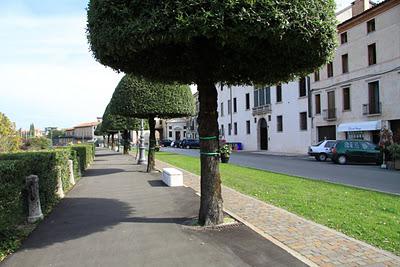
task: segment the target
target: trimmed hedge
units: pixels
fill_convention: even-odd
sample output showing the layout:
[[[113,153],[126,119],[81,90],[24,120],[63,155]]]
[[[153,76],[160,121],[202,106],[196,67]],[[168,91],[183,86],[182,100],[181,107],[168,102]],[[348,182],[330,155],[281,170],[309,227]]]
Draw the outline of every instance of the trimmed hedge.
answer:
[[[15,171],[17,172],[9,182],[24,185],[26,176],[33,174],[39,177],[40,198],[43,212],[48,213],[51,209],[59,200],[55,193],[57,185],[57,166],[59,166],[61,170],[61,175],[63,186],[63,190],[66,191],[72,186],[69,182],[68,164],[67,162],[71,154],[68,150],[59,149],[59,150],[38,151],[32,152],[25,152],[0,154],[0,161],[16,160],[24,162],[20,167],[21,169]]]
[[[79,161],[79,165],[81,172],[84,172],[91,163],[93,162],[95,153],[95,148],[94,144],[75,144],[77,145],[72,145],[68,147],[70,148],[77,153],[77,156]]]
[[[0,154],[0,252],[0,261],[8,254],[17,249],[20,244],[21,239],[25,237],[29,232],[24,224],[28,215],[28,211],[27,194],[25,186],[25,177],[33,174],[39,176],[39,184],[40,198],[42,210],[45,215],[49,213],[54,206],[58,203],[59,199],[56,193],[58,169],[60,166],[63,189],[66,191],[70,189],[68,165],[67,161],[72,155],[70,151],[63,149],[56,150],[10,153]]]

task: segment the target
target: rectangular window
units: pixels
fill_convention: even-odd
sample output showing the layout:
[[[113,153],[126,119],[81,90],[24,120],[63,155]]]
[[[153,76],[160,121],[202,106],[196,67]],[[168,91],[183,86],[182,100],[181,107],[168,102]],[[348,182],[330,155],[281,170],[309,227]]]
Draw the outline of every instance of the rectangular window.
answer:
[[[246,134],[250,134],[251,133],[250,126],[250,120],[249,120],[247,121],[246,122]]]
[[[228,125],[228,135],[230,136],[232,133],[232,126],[230,122]]]
[[[258,97],[258,90],[254,90],[254,107],[258,107],[259,106]]]
[[[375,19],[373,19],[367,22],[367,33],[370,33],[375,31]]]
[[[377,60],[376,59],[376,44],[374,43],[368,46],[368,61],[369,65],[372,65],[376,64]]]
[[[228,114],[232,114],[232,101],[230,100],[228,100]]]
[[[345,32],[340,35],[341,40],[341,44],[343,44],[347,43],[348,39],[347,41],[347,32]]]
[[[264,87],[265,93],[265,97],[266,99],[265,104],[271,104],[271,89],[270,87],[266,87],[265,89]]]
[[[304,77],[300,79],[299,82],[299,97],[303,97],[306,96],[307,93],[306,88],[306,78]]]
[[[343,56],[342,54],[342,73],[347,73],[349,72],[348,59],[348,54],[344,54]]]
[[[169,131],[169,138],[172,138],[172,133],[173,135],[172,131]]]
[[[248,92],[245,96],[246,106],[246,110],[249,110],[250,108],[250,95]]]
[[[264,106],[265,104],[265,91],[264,89],[260,89],[259,92],[259,104],[260,106]]]
[[[317,114],[321,114],[321,99],[320,94],[316,94],[315,97],[315,113]]]
[[[233,98],[233,112],[236,113],[237,111],[237,98]]]
[[[333,77],[333,62],[331,62],[327,64],[327,74],[328,78]]]
[[[369,114],[379,114],[380,112],[380,105],[379,86],[379,82],[377,81],[368,84],[369,90]]]
[[[279,132],[283,132],[283,116],[281,115],[279,116],[277,116],[277,131]]]
[[[276,88],[276,102],[280,103],[281,101],[282,103],[282,85],[277,85]]]
[[[224,126],[222,123],[221,128],[221,133],[220,131],[221,136],[225,136]]]
[[[350,110],[351,109],[350,98],[350,89],[348,86],[347,88],[343,88],[343,110],[346,111]]]
[[[224,109],[223,102],[221,102],[220,109],[220,116],[223,117],[224,115]]]
[[[300,115],[300,130],[307,130],[307,112],[301,112]]]
[[[238,131],[238,126],[236,121],[234,124],[234,135],[237,135]]]
[[[314,80],[315,82],[320,81],[320,74],[319,70],[318,70],[314,72]]]

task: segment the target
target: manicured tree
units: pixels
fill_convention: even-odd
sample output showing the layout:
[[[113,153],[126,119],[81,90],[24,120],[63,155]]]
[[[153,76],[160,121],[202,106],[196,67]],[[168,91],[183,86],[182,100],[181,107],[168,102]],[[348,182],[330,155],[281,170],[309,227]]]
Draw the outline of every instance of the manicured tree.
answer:
[[[332,59],[336,43],[335,0],[208,0],[121,1],[105,0],[90,0],[88,8],[88,38],[95,58],[100,62],[117,70],[165,82],[172,81],[188,84],[194,83],[198,85],[200,108],[198,119],[201,142],[201,206],[199,214],[199,223],[207,225],[220,224],[223,220],[223,215],[219,168],[218,150],[217,93],[215,84],[219,82],[227,84],[274,84],[288,81],[312,72]]]
[[[102,123],[101,123],[99,124],[98,124],[94,132],[95,135],[98,136],[102,136],[103,138],[103,146],[105,143],[107,132],[103,131],[102,128]]]
[[[189,116],[194,114],[194,99],[188,85],[166,84],[148,81],[143,78],[130,75],[125,75],[116,88],[110,103],[111,113],[126,116],[141,118],[147,118],[148,120],[150,131],[147,172],[152,172],[155,168],[155,148],[156,144],[155,131],[155,117],[166,119]]]
[[[130,143],[130,139],[129,130],[138,130],[140,126],[140,120],[136,118],[132,117],[123,116],[112,114],[110,111],[110,103],[104,112],[102,124],[101,126],[103,131],[113,134],[117,133],[121,131],[123,140],[123,147],[124,147],[123,151],[124,155],[129,153]]]

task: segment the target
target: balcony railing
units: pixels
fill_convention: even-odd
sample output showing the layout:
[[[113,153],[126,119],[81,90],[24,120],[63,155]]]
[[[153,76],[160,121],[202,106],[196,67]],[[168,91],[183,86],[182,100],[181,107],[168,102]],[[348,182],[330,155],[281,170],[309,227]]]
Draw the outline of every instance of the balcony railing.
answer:
[[[268,105],[258,106],[260,107],[254,107],[253,109],[253,113],[252,111],[253,116],[260,115],[264,115],[272,112],[272,109],[271,104],[266,104]]]
[[[335,120],[337,119],[336,110],[336,108],[330,108],[332,109],[327,109],[323,110],[323,119],[328,121]]]
[[[379,103],[373,104],[375,103],[363,104],[362,109],[363,107],[363,115],[378,115],[382,113],[382,105],[380,101]]]

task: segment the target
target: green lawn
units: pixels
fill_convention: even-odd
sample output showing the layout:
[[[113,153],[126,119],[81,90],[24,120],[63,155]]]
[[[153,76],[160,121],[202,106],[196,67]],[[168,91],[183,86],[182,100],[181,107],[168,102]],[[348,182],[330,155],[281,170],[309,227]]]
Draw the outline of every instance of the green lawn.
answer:
[[[398,196],[349,187],[325,182],[317,181],[265,171],[228,164],[221,164],[220,169],[223,184],[245,194],[252,196],[267,203],[280,207],[303,217],[337,230],[350,236],[394,253],[400,256],[400,197]],[[156,158],[163,161],[196,174],[200,175],[200,164],[198,158],[164,152],[158,152]]]

